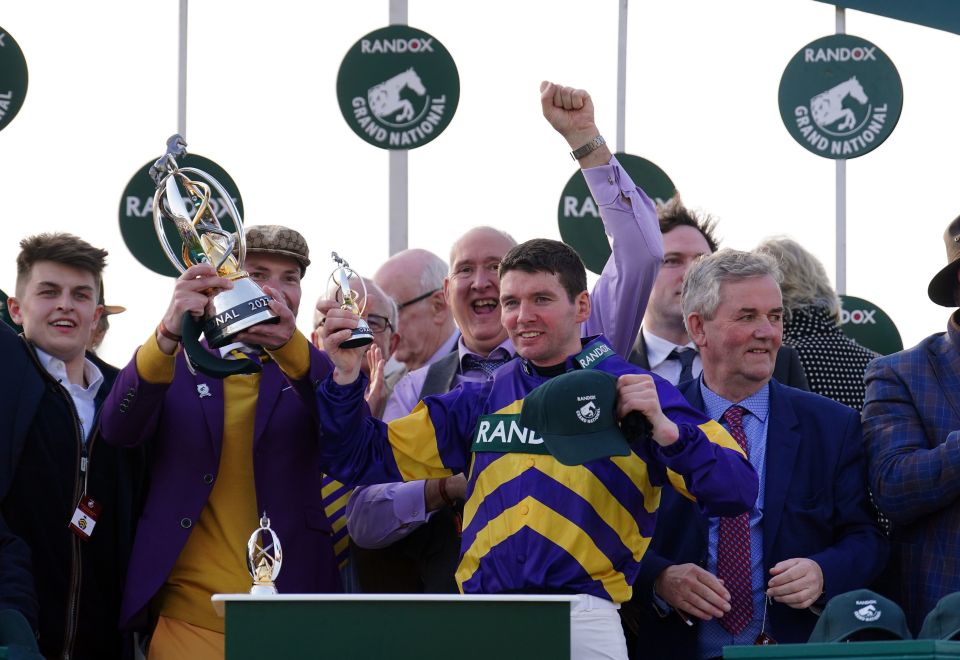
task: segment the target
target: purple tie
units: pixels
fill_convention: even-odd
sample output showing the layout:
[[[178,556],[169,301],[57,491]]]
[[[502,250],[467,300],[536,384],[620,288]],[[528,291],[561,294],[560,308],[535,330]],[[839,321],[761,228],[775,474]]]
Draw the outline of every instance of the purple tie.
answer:
[[[751,557],[749,519],[749,511],[734,517],[722,517],[719,521],[717,556],[717,577],[724,581],[724,585],[731,594],[731,609],[719,620],[723,628],[735,635],[741,633],[753,619],[753,608],[751,574]],[[737,405],[729,407],[721,419],[727,423],[730,434],[749,457],[747,440],[742,421],[745,409]]]
[[[510,361],[511,357],[480,358],[471,354],[465,354],[462,360],[463,372],[475,370],[482,371],[488,378],[492,377],[493,373],[502,366]]]

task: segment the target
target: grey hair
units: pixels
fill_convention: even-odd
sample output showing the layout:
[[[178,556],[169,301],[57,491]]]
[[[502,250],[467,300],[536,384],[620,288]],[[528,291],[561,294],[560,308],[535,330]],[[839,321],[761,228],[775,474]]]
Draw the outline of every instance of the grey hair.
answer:
[[[371,278],[361,277],[366,288],[367,294],[373,294],[386,301],[388,310],[388,319],[392,328],[396,329],[398,324],[398,307],[396,302],[392,297],[387,295]],[[336,300],[339,289],[339,285],[331,279],[323,297],[330,300]],[[316,329],[325,316],[319,310],[315,310],[313,327]],[[358,278],[358,276],[352,276],[350,288],[355,289],[354,283]],[[357,292],[362,295],[363,293],[362,286]]]
[[[781,270],[783,278],[781,285],[784,307],[787,314],[801,308],[811,306],[826,309],[834,320],[839,320],[840,308],[840,300],[830,282],[823,264],[812,254],[797,242],[787,237],[773,237],[763,240],[753,252],[768,255],[776,260]]]
[[[423,266],[420,277],[420,291],[424,292],[437,290],[442,288],[449,269],[447,264],[442,258],[431,252],[424,251],[424,259]]]
[[[712,320],[720,303],[720,291],[722,283],[757,277],[770,276],[779,284],[782,278],[779,268],[775,260],[768,255],[739,251],[726,248],[712,254],[704,256],[690,267],[684,278],[681,295],[681,305],[685,323],[688,316],[693,313],[697,313],[705,320]]]

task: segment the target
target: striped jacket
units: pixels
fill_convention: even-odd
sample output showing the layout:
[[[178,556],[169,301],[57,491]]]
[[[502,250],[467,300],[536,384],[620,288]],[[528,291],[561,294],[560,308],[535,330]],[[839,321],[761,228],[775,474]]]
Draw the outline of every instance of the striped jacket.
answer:
[[[756,474],[731,436],[718,424],[690,406],[673,386],[655,375],[662,410],[680,427],[680,440],[665,450],[649,439],[633,442],[630,456],[601,459],[578,466],[564,466],[543,450],[534,433],[517,424],[525,395],[547,380],[522,358],[506,364],[487,383],[465,383],[445,395],[425,398],[410,415],[385,424],[369,415],[363,402],[364,378],[341,388],[330,377],[317,386],[318,410],[323,431],[322,450],[325,469],[345,482],[363,483],[445,477],[465,470],[469,478],[457,582],[463,593],[545,592],[589,594],[619,603],[630,599],[632,583],[655,526],[661,487],[669,485],[698,502],[707,515],[736,515],[753,505],[759,488]],[[584,351],[567,359],[567,369],[596,368],[616,375],[646,372],[618,357],[602,336],[585,341]],[[476,436],[521,449],[482,451]]]

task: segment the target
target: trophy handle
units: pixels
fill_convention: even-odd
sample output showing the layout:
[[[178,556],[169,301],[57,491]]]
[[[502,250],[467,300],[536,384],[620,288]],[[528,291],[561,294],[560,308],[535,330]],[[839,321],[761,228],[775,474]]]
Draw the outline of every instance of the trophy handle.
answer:
[[[199,371],[209,376],[220,379],[233,375],[258,373],[262,371],[261,365],[251,360],[229,360],[217,357],[209,353],[200,343],[199,338],[204,329],[201,321],[197,321],[190,313],[185,313],[182,320],[181,327],[182,342],[188,361],[188,365],[192,364]]]
[[[234,203],[228,192],[217,180],[198,169],[190,167],[185,167],[170,171],[160,179],[154,195],[153,208],[154,227],[164,252],[171,264],[182,274],[191,264],[191,260],[187,258],[187,253],[208,256],[193,222],[190,212],[183,202],[175,177],[179,175],[185,178],[188,173],[193,174],[215,190],[236,229],[235,236],[223,229],[214,217],[214,225],[207,224],[203,227],[209,233],[214,233],[229,240],[229,245],[215,263],[211,263],[219,273],[224,263],[232,258],[232,249],[236,243],[238,250],[237,271],[241,270],[246,254],[246,244],[242,221]],[[183,241],[185,266],[168,240],[163,224],[164,217],[162,203],[166,199],[170,217],[177,229]]]
[[[227,213],[234,225],[236,230],[236,241],[238,244],[238,256],[237,260],[240,267],[244,264],[246,255],[246,244],[243,224],[238,210],[235,205],[231,196],[218,180],[195,168],[189,167],[184,167],[179,170],[185,173],[193,173],[204,178],[204,181],[213,187],[221,200],[224,204]],[[217,270],[223,262],[216,264]],[[221,232],[227,234],[229,233],[221,229]]]

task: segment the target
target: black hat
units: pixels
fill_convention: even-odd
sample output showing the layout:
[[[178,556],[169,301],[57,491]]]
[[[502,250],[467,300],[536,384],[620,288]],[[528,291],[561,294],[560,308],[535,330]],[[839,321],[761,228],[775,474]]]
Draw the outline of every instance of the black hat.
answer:
[[[810,643],[838,642],[851,641],[855,638],[861,638],[864,633],[872,633],[866,636],[876,639],[879,632],[881,639],[912,639],[903,611],[896,603],[867,589],[860,589],[837,595],[828,602],[814,628],[809,639]]]
[[[925,619],[921,630],[917,639],[960,640],[960,591],[943,597]]]
[[[960,215],[948,225],[943,237],[946,247],[948,264],[938,272],[930,282],[928,288],[928,296],[934,303],[947,307],[958,307],[956,295],[958,282],[957,277],[957,272],[960,267]]]
[[[628,456],[631,450],[618,424],[616,414],[616,376],[602,371],[585,369],[569,372],[551,379],[535,389],[524,398],[519,424],[535,431],[542,437],[547,448],[558,461],[566,465],[579,465],[586,462],[615,455]]]

